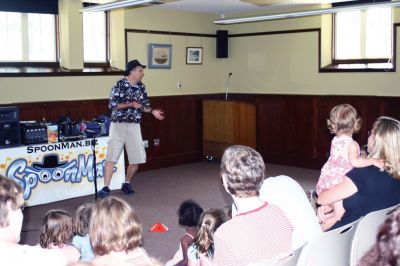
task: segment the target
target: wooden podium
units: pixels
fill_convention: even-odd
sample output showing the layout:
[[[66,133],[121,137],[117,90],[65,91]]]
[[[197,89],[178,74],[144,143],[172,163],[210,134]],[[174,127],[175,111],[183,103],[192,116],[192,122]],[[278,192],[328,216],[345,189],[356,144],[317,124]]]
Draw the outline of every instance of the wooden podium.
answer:
[[[235,145],[245,145],[254,148],[256,147],[256,109],[255,105],[249,103],[233,101],[203,100],[203,157],[212,156],[221,159],[224,151],[228,146]]]

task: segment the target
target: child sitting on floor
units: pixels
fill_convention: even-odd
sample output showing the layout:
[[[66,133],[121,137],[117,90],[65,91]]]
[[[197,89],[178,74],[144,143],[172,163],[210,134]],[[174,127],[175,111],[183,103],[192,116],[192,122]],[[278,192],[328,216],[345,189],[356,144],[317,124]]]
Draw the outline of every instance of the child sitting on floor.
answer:
[[[198,233],[194,239],[193,244],[189,247],[188,252],[188,266],[201,266],[212,265],[212,261],[214,253],[214,240],[213,236],[218,227],[229,219],[224,211],[220,209],[210,209],[202,214],[200,221],[200,228]]]
[[[66,258],[69,263],[73,263],[79,261],[80,255],[79,251],[73,246],[71,244],[73,234],[72,233],[72,220],[70,215],[68,212],[61,210],[51,210],[46,213],[41,229],[40,234],[40,246],[43,248],[52,249],[56,249],[60,251]]]
[[[183,226],[186,232],[180,240],[179,248],[172,260],[168,261],[165,266],[179,265],[177,266],[185,266],[188,264],[187,251],[189,247],[192,243],[194,238],[198,232],[198,226],[201,214],[202,214],[203,210],[197,203],[192,200],[187,200],[182,202],[178,211],[179,221],[179,225]]]
[[[93,260],[95,256],[92,249],[88,232],[89,232],[89,227],[93,204],[87,203],[78,207],[72,219],[73,231],[74,236],[72,242],[73,246],[74,246],[79,250],[81,254],[80,261],[84,262],[88,262]]]

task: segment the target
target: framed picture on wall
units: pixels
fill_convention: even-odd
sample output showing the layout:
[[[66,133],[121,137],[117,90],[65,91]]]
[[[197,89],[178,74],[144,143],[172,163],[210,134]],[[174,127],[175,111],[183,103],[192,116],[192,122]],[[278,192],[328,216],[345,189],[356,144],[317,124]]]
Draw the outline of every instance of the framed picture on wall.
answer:
[[[201,47],[187,47],[186,54],[186,64],[194,64],[201,65],[202,63],[202,54],[203,48]]]
[[[171,69],[172,55],[172,45],[168,44],[157,44],[151,43],[149,44],[148,57],[148,68],[153,69]]]

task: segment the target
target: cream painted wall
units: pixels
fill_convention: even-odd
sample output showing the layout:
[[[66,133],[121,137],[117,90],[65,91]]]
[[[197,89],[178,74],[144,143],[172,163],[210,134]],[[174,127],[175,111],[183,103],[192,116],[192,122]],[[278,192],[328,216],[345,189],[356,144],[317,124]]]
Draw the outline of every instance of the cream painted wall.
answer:
[[[111,46],[110,52],[111,66],[120,69],[124,69],[125,65],[125,13],[124,9],[118,9],[110,13],[110,48]]]
[[[125,27],[128,29],[140,29],[166,31],[184,32],[203,33],[208,33],[215,34],[215,32],[219,27],[212,22],[218,18],[218,15],[211,14],[187,12],[181,12],[167,9],[163,9],[156,6],[151,7],[127,9],[125,13]]]
[[[237,93],[255,93],[327,95],[363,95],[400,96],[400,91],[398,87],[400,80],[399,72],[367,73],[318,73],[318,36],[316,32],[302,33],[258,36],[250,37],[237,37],[229,39],[229,59],[224,64],[224,68],[233,73],[230,90]],[[322,28],[322,41],[321,45],[323,66],[330,63],[331,47],[331,15],[299,18],[224,26],[230,34],[241,33],[264,32],[314,28]],[[396,9],[393,21],[398,22],[400,9]],[[395,50],[399,51],[399,44]]]
[[[220,25],[220,29],[225,29],[229,31],[229,34],[235,34],[253,32],[265,32],[276,31],[293,30],[315,28],[319,28],[321,25],[321,16],[310,16],[308,17],[298,18],[292,19],[278,20],[274,20],[266,22],[261,22],[247,23],[227,25]],[[289,12],[294,11],[299,11],[309,9],[317,9],[321,7],[319,5],[310,6],[306,5],[302,7],[291,8],[291,9],[283,7],[279,9],[275,9],[274,11],[267,11],[248,14],[238,14],[231,17],[254,16],[268,14]]]
[[[186,36],[149,34],[145,33],[134,33],[130,32],[128,35],[128,60],[137,59],[144,64],[148,65],[148,43],[172,44],[172,64],[171,69],[146,69],[144,81],[148,89],[150,95],[173,95],[194,94],[219,93],[223,88],[223,71],[222,64],[225,59],[216,59],[216,42],[215,38]],[[195,33],[215,34],[218,27],[212,23],[216,19],[215,15],[186,12],[181,12],[153,7],[150,8],[134,9],[129,10],[125,13],[126,29],[133,29],[167,31]],[[203,65],[186,65],[186,47],[203,47]],[[177,82],[182,83],[182,89],[177,89]]]
[[[215,39],[207,38],[186,38],[169,36],[175,50],[173,57],[173,70],[146,70],[146,75],[144,81],[148,87],[149,96],[210,93],[222,91],[223,82],[220,73],[222,58],[219,62],[215,57]],[[28,102],[108,98],[110,89],[120,77],[114,75],[112,76],[34,77],[18,78],[0,78],[0,87],[1,93],[0,104]],[[113,66],[124,68],[125,64],[125,55],[124,28],[138,28],[156,30],[177,31],[214,34],[217,28],[212,22],[214,16],[207,14],[199,14],[187,12],[178,12],[151,8],[131,9],[124,11],[111,12],[112,53]],[[204,46],[204,64],[200,66],[190,66],[185,64],[185,50],[186,44],[193,46]],[[145,40],[142,40],[141,56],[147,55]],[[150,40],[156,42],[166,42],[162,35]],[[176,89],[177,81],[181,81],[183,85],[181,90]],[[82,31],[76,30],[71,32],[79,35]],[[79,40],[78,36],[71,36],[72,40]],[[133,50],[130,45],[129,50]],[[147,63],[147,59],[143,62]]]
[[[400,76],[398,72],[375,73],[318,73],[318,39],[316,31],[307,33],[301,33],[235,38],[230,38],[230,53],[229,70],[234,73],[231,82],[231,91],[238,93],[258,93],[291,94],[336,95],[368,95],[391,96],[400,96],[399,86],[400,82]],[[400,49],[399,43],[396,51]]]
[[[129,33],[128,41],[128,58],[138,58],[147,64],[147,43],[171,43],[174,49],[172,70],[147,69],[144,81],[148,87],[150,96],[217,93],[224,92],[227,73],[233,73],[230,85],[230,92],[245,93],[312,94],[329,95],[335,94],[350,95],[367,95],[400,96],[398,85],[400,80],[399,73],[318,73],[317,34],[312,32],[291,34],[229,38],[229,59],[215,59],[215,39],[207,38]],[[112,14],[116,29],[112,30],[113,66],[123,67],[125,63],[123,32],[119,25],[123,24],[125,28],[214,34],[217,29],[228,29],[230,34],[252,32],[287,30],[313,28],[320,28],[324,20],[321,16],[226,26],[217,26],[212,23],[218,17],[214,15],[172,11],[154,7],[130,9]],[[111,87],[119,77],[115,76],[84,76],[74,77],[0,78],[1,97],[0,104],[27,102],[69,100],[107,98]],[[201,66],[185,65],[185,46],[203,46],[204,62]],[[183,88],[179,90],[176,87],[178,81],[182,82]],[[77,35],[81,34],[79,30],[71,32]],[[323,49],[329,49],[329,45],[325,43]],[[395,18],[398,22],[399,15],[397,11]],[[400,49],[398,40],[397,51]],[[80,39],[75,36],[73,40]]]
[[[99,99],[108,98],[111,87],[114,85],[119,76],[69,76],[67,77],[35,77],[7,78],[0,78],[0,90],[2,91],[0,99],[0,104],[18,103],[25,102],[35,102],[50,101],[69,100],[92,99]]]
[[[215,42],[215,38],[182,36],[148,34],[128,33],[128,60],[137,59],[144,64],[148,65],[148,43],[165,44],[172,44],[172,62],[171,69],[146,69],[144,81],[148,89],[150,95],[170,95],[191,94],[218,93],[222,90],[221,75],[221,64],[219,60],[215,58],[215,53],[216,47]],[[203,47],[203,65],[186,65],[186,47]],[[178,89],[177,85],[178,81],[182,84],[182,88]]]

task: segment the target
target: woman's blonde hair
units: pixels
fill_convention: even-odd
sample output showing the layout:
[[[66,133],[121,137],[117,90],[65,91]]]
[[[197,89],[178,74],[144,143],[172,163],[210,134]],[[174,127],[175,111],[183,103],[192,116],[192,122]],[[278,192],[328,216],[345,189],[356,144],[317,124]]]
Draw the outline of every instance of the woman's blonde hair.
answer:
[[[78,207],[72,219],[73,233],[74,235],[83,236],[81,237],[86,236],[89,232],[89,228],[90,220],[92,212],[92,207],[95,205],[91,203],[86,203]]]
[[[378,120],[374,123],[372,132],[375,134],[375,143],[369,155],[370,158],[374,158],[376,159],[383,160],[389,164],[387,168],[387,172],[395,178],[400,180],[400,122],[394,118],[382,116],[377,119]]]
[[[128,203],[121,199],[114,197],[108,197],[108,198],[98,201],[93,208],[89,229],[89,233],[94,253],[101,256],[109,253],[113,251],[117,252],[121,251],[130,252],[142,244],[142,228],[138,216],[132,209]]]
[[[336,106],[332,109],[330,113],[330,117],[327,121],[328,128],[332,134],[341,133],[355,133],[359,131],[361,127],[362,122],[360,117],[357,117],[357,112],[354,107],[348,104],[341,104]]]
[[[40,236],[40,246],[43,248],[49,248],[53,245],[61,247],[64,245],[68,245],[71,244],[73,235],[72,232],[72,219],[69,213],[63,210],[51,210],[46,213],[41,229]]]
[[[8,212],[8,208],[7,204],[10,204],[12,209],[15,210],[23,206],[24,202],[23,195],[23,191],[21,187],[14,181],[8,178],[4,177],[0,175],[0,228],[9,226]]]

